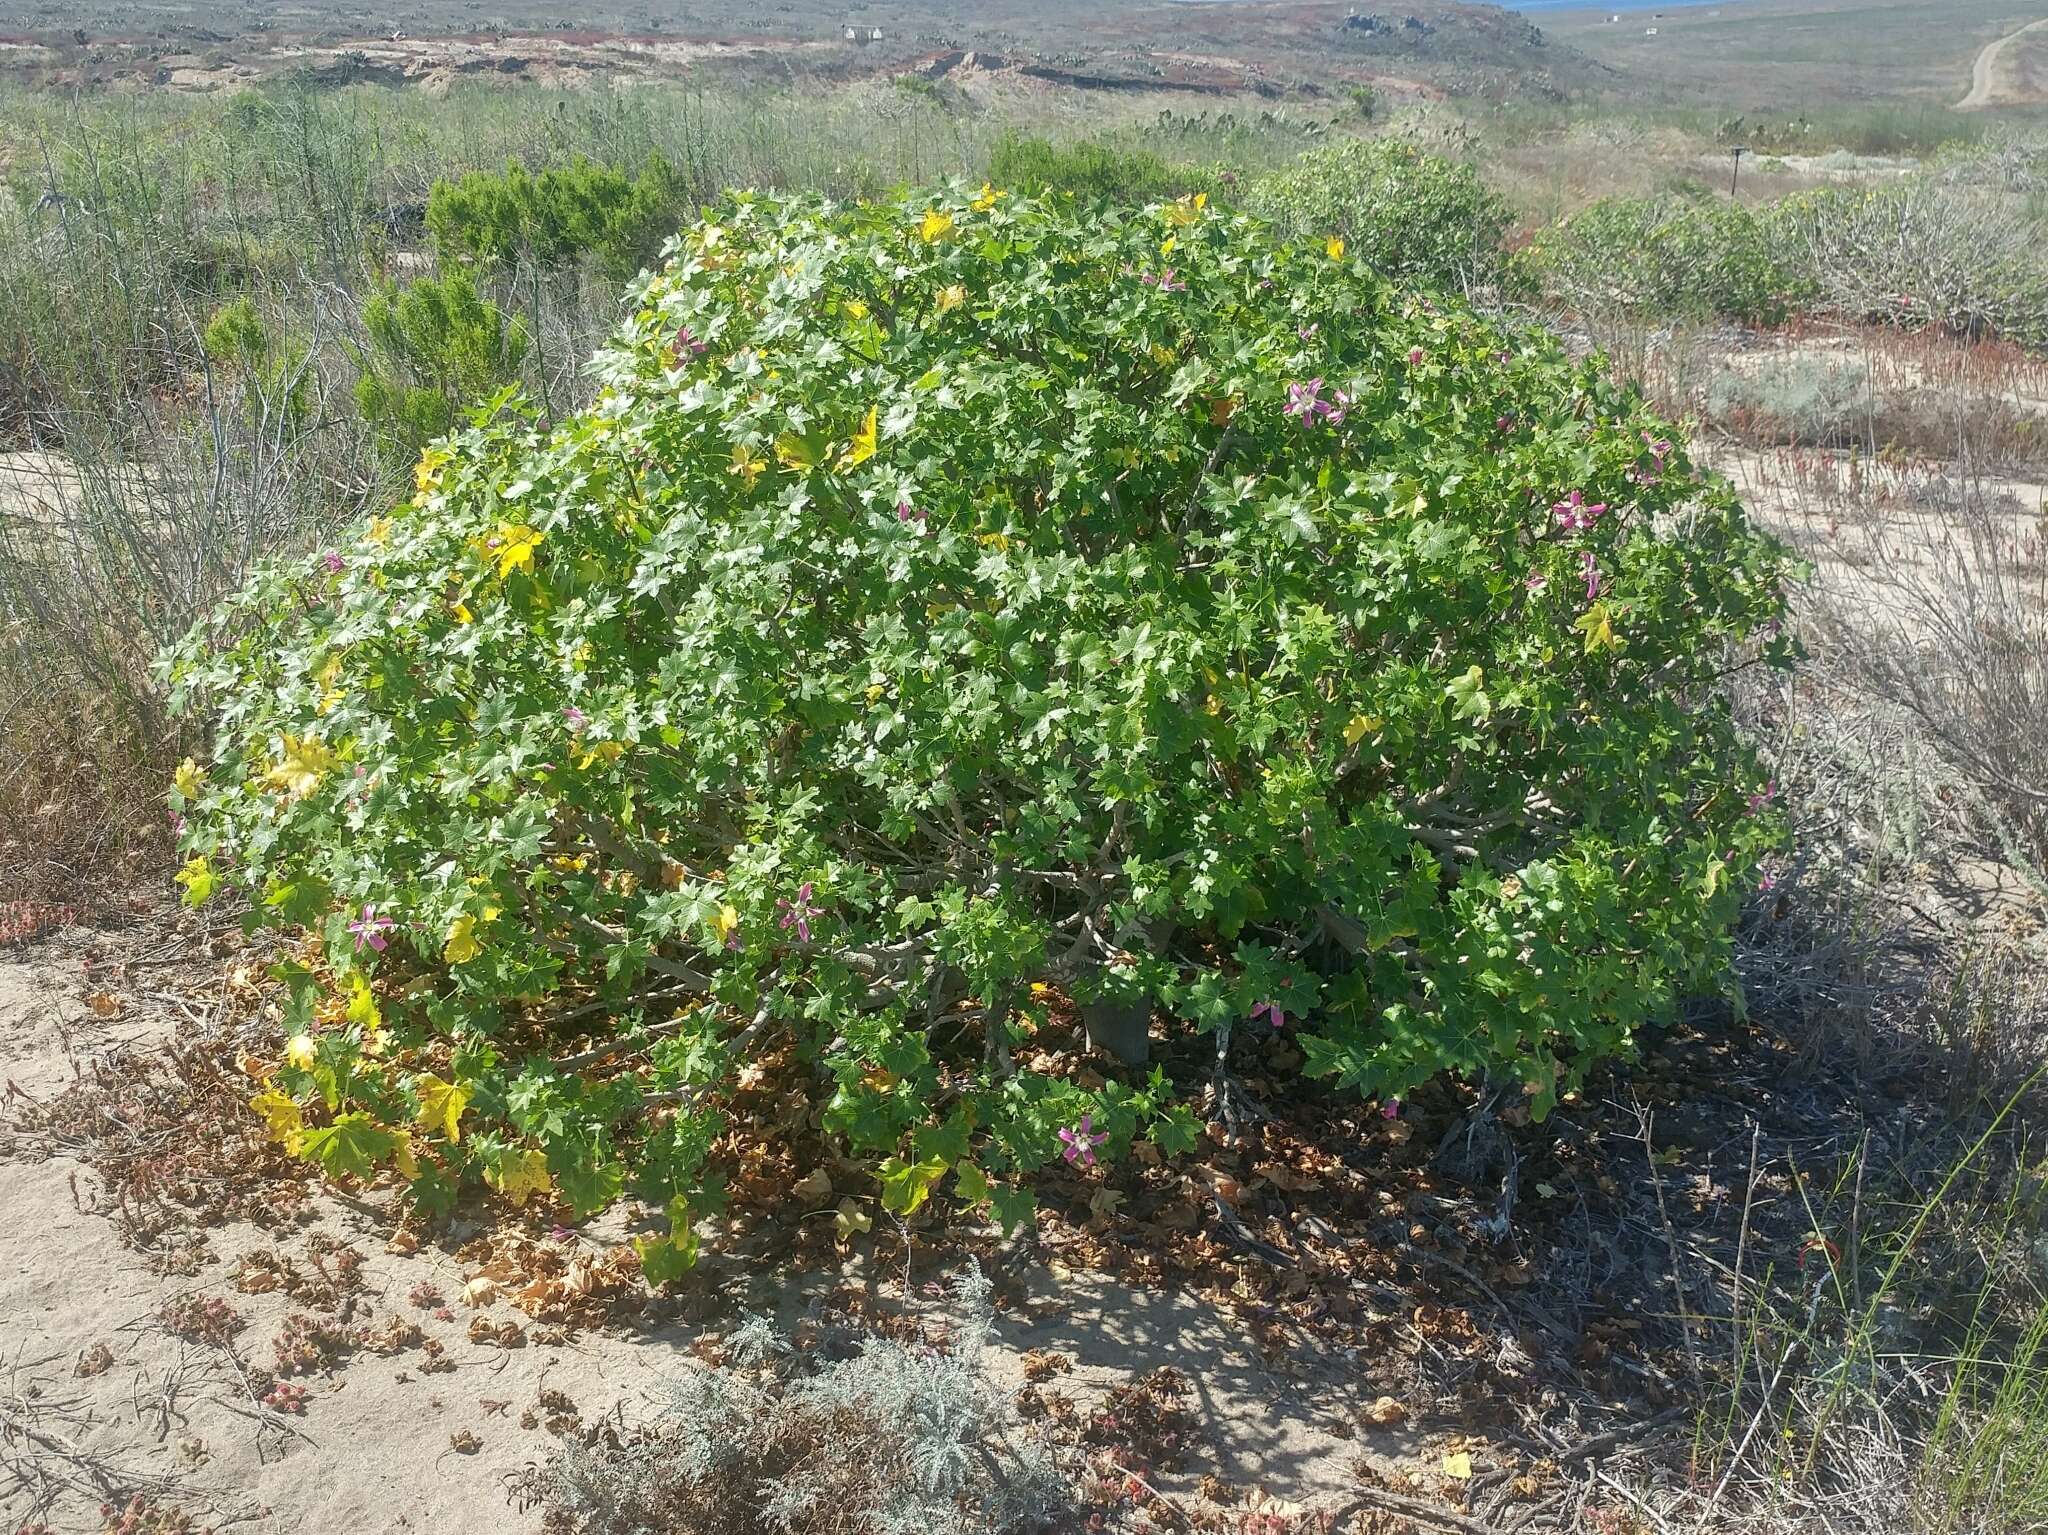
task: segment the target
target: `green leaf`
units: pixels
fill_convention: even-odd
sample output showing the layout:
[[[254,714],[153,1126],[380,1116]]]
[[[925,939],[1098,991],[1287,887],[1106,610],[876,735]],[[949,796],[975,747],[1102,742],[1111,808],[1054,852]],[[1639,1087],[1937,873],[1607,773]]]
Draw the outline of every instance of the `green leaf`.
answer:
[[[373,1178],[377,1165],[391,1155],[396,1144],[396,1135],[373,1122],[367,1114],[358,1111],[339,1114],[329,1126],[295,1131],[287,1149],[322,1169],[330,1177],[347,1176],[367,1183]]]
[[[878,1171],[883,1207],[901,1216],[911,1214],[926,1201],[935,1186],[948,1170],[950,1164],[935,1157],[915,1163],[892,1157],[883,1163]]]

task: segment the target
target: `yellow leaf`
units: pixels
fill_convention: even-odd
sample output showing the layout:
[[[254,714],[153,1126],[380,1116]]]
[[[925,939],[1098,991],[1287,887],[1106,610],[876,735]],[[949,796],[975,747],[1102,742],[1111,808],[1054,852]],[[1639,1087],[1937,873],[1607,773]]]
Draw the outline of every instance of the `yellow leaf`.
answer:
[[[871,406],[860,427],[855,433],[848,447],[838,459],[838,468],[843,471],[866,461],[876,454],[878,443],[878,407]]]
[[[183,900],[187,906],[195,908],[204,903],[215,887],[217,880],[207,859],[201,855],[186,861],[175,881],[185,889]]]
[[[315,737],[299,737],[284,733],[281,737],[281,760],[263,775],[264,786],[288,793],[292,798],[304,798],[315,790],[325,774],[333,769],[337,759],[331,748]]]
[[[396,1139],[393,1149],[394,1168],[408,1184],[417,1179],[419,1172],[418,1162],[408,1135],[400,1134]]]
[[[937,296],[936,307],[940,313],[946,313],[963,305],[966,298],[964,287],[958,284],[953,284],[942,289]]]
[[[1167,224],[1177,228],[1186,228],[1198,222],[1206,205],[1206,194],[1198,194],[1193,197],[1184,197],[1166,206],[1163,211]]]
[[[425,1073],[415,1078],[413,1084],[422,1104],[416,1119],[421,1128],[443,1134],[450,1142],[460,1142],[460,1121],[470,1098],[469,1090],[461,1085],[445,1082],[432,1073]]]
[[[287,1063],[302,1070],[311,1068],[317,1060],[317,1043],[309,1034],[301,1033],[292,1036],[287,1042],[284,1049],[284,1057]]]
[[[174,774],[173,786],[187,801],[195,799],[204,781],[204,773],[192,758],[188,757],[183,760]]]
[[[269,1091],[257,1095],[250,1100],[250,1108],[264,1120],[269,1137],[280,1142],[286,1142],[303,1129],[304,1123],[301,1109],[291,1098],[279,1092]]]
[[[955,222],[952,214],[936,209],[931,209],[926,212],[919,226],[920,237],[927,243],[935,242],[953,230]]]
[[[466,603],[458,601],[453,604],[452,612],[460,623],[467,624],[474,622],[474,615]]]
[[[475,935],[476,919],[473,915],[466,913],[454,919],[449,930],[444,947],[444,959],[451,963],[459,964],[468,962],[476,958],[481,951],[481,945]]]
[[[1620,641],[1613,628],[1610,611],[1604,601],[1597,601],[1575,622],[1574,627],[1585,635],[1585,651],[1589,654],[1603,648],[1619,648]]]
[[[379,515],[371,518],[368,525],[366,535],[369,542],[380,546],[387,543],[392,523],[391,517]]]
[[[1354,716],[1347,724],[1343,733],[1347,745],[1355,745],[1366,736],[1381,729],[1384,723],[1383,718],[1362,714]]]
[[[422,500],[439,487],[442,469],[452,458],[451,450],[435,446],[424,450],[416,466],[415,473],[416,494]]]
[[[1460,1451],[1444,1456],[1442,1463],[1442,1469],[1445,1476],[1457,1480],[1469,1480],[1473,1474],[1472,1456],[1467,1452]]]
[[[536,547],[546,537],[543,533],[523,524],[500,524],[491,542],[486,545],[487,552],[494,558],[499,579],[506,579],[516,568],[532,573]]]
[[[586,749],[577,754],[576,765],[579,770],[587,769],[596,763],[613,764],[623,756],[625,749],[624,743],[614,740],[606,740],[593,743]]]
[[[322,715],[329,713],[342,701],[343,695],[338,685],[341,667],[341,655],[337,652],[329,658],[315,678],[321,685],[322,691],[317,706],[317,712]]]
[[[1327,256],[1334,261],[1342,259],[1345,253],[1346,243],[1342,237],[1332,236],[1326,242],[1325,248]]]
[[[552,1187],[545,1154],[538,1150],[507,1153],[496,1170],[486,1172],[486,1181],[516,1205],[522,1205],[533,1195],[546,1195]]]
[[[821,437],[784,433],[777,437],[774,444],[778,461],[791,470],[802,471],[818,467],[825,459],[827,445]]]
[[[835,1233],[842,1241],[859,1232],[866,1232],[872,1229],[872,1216],[851,1199],[844,1199],[838,1205],[835,1217]]]
[[[850,299],[843,302],[841,307],[844,314],[848,317],[855,320],[866,318],[869,313],[869,307],[864,302],[857,299]]]
[[[744,443],[735,443],[732,450],[731,463],[727,472],[743,478],[750,489],[767,467],[766,460],[756,455]]]
[[[1168,235],[1161,243],[1159,252],[1163,255],[1170,255],[1177,247],[1177,235]]]

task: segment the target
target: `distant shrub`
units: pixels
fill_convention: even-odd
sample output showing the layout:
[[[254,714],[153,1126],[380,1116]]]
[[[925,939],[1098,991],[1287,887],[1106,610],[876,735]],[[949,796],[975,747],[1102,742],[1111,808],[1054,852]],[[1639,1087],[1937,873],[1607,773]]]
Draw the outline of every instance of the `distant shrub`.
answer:
[[[1308,239],[1342,238],[1349,253],[1378,275],[1397,284],[1460,291],[1494,282],[1501,273],[1503,242],[1512,218],[1507,202],[1485,186],[1472,165],[1425,152],[1397,139],[1349,141],[1306,152],[1291,166],[1253,182],[1246,204],[1293,238]]]
[[[1054,1069],[1076,1009],[1126,1010],[1215,1061],[1236,1037],[1293,1027],[1310,1071],[1367,1096],[1399,1094],[1445,1070],[1517,1084],[1536,1115],[1690,991],[1722,984],[1730,923],[1775,822],[1716,684],[1735,654],[1781,661],[1783,549],[1751,527],[1729,485],[1696,477],[1664,421],[1548,338],[1398,293],[1363,267],[1191,198],[1134,211],[957,189],[852,208],[743,196],[689,231],[592,366],[597,403],[542,430],[506,411],[425,452],[412,499],[321,560],[277,567],[189,639],[172,666],[180,697],[215,710],[213,752],[178,779],[190,899],[230,882],[267,922],[318,934],[320,963],[295,971],[287,1049],[259,1102],[281,1140],[330,1171],[366,1179],[389,1167],[436,1204],[468,1180],[591,1215],[631,1188],[673,1223],[641,1256],[653,1279],[687,1267],[725,1151],[764,1111],[746,1073],[775,1055],[892,1212],[946,1196],[1012,1226],[1029,1218],[1038,1167],[1190,1147],[1200,1126],[1163,1068],[1078,1076]]]
[[[1994,336],[2038,349],[2048,347],[2048,232],[2016,196],[1938,177],[1868,188],[1827,189],[1786,199],[1772,210],[1782,247],[1797,251],[1811,277],[1811,303],[1818,311],[1857,321],[1876,321],[1914,329],[1932,327],[1953,335],[1975,338]]]
[[[1721,317],[1753,324],[1779,324],[1809,296],[1810,281],[1776,221],[1738,203],[1721,200],[1635,199],[1602,200],[1539,232],[1519,257],[1519,264],[1538,286],[1584,311],[1617,310],[1652,317]]]
[[[1724,367],[1708,384],[1707,407],[1711,418],[1746,435],[1760,432],[1811,445],[1831,445],[1863,441],[1868,435],[1874,401],[1868,366],[1856,360],[1794,355],[1768,359],[1752,371]]]
[[[955,1289],[960,1316],[951,1351],[912,1347],[872,1333],[859,1338],[848,1357],[800,1352],[756,1318],[737,1330],[720,1365],[686,1363],[659,1418],[638,1432],[568,1448],[552,1465],[527,1472],[523,1491],[541,1508],[546,1535],[905,1535],[1019,1535],[1060,1526],[1072,1500],[1051,1461],[1020,1441],[1005,1389],[987,1376],[981,1361],[993,1318],[989,1284],[973,1271]]]
[[[375,293],[364,306],[363,321],[369,340],[356,387],[357,404],[366,419],[395,450],[411,455],[428,441],[451,430],[461,406],[485,398],[515,380],[530,343],[525,328],[481,294],[468,274],[458,271],[440,279],[423,278],[404,287],[388,286]]]
[[[499,264],[526,255],[544,265],[558,265],[588,256],[610,277],[624,278],[652,259],[678,227],[688,206],[687,188],[678,169],[657,154],[634,177],[579,157],[566,166],[532,173],[515,161],[502,172],[473,172],[455,181],[438,181],[430,192],[425,215],[428,232],[443,263],[470,260]]]
[[[1209,188],[1213,175],[1203,170],[1175,167],[1150,151],[1118,147],[1099,140],[1087,139],[1061,146],[1043,138],[1010,134],[998,139],[989,155],[988,174],[991,183],[1025,193],[1061,192],[1089,201],[1112,201],[1135,206]]]

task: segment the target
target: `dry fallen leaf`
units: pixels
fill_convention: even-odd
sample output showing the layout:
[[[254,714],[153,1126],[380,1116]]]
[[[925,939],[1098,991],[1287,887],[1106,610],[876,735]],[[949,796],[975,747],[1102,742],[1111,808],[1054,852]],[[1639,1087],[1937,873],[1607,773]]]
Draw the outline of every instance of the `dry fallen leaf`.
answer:
[[[499,1285],[495,1280],[479,1276],[466,1283],[461,1293],[462,1303],[467,1306],[480,1307],[491,1305],[499,1296]]]
[[[1406,1407],[1396,1398],[1384,1395],[1375,1399],[1364,1411],[1365,1418],[1372,1424],[1382,1427],[1395,1426],[1405,1421],[1408,1415]]]
[[[86,1001],[93,1013],[102,1018],[118,1016],[123,1011],[123,1005],[119,999],[106,991],[95,991],[87,995]]]
[[[825,1168],[817,1168],[793,1185],[791,1191],[799,1202],[807,1208],[818,1208],[831,1201],[834,1191],[830,1173]]]
[[[1473,1474],[1473,1462],[1469,1452],[1460,1451],[1444,1456],[1442,1463],[1442,1470],[1445,1476],[1455,1480],[1469,1480]]]

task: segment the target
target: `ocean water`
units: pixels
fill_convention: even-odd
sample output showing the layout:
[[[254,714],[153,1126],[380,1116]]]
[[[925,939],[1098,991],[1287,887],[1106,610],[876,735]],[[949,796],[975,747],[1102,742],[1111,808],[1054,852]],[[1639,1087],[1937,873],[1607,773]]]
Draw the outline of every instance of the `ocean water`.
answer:
[[[1560,11],[1605,11],[1609,13],[1632,13],[1696,8],[1703,5],[1717,6],[1734,4],[1737,0],[1498,0],[1506,9],[1532,14]]]

